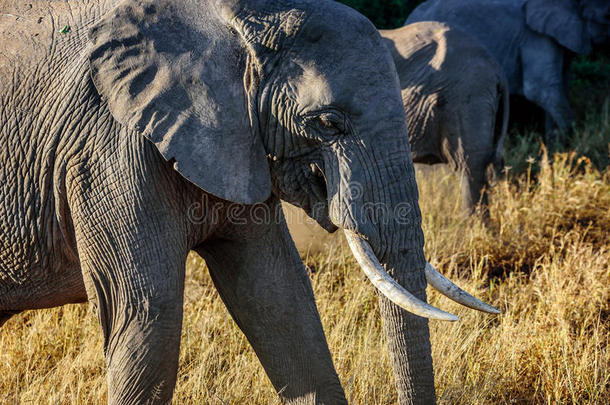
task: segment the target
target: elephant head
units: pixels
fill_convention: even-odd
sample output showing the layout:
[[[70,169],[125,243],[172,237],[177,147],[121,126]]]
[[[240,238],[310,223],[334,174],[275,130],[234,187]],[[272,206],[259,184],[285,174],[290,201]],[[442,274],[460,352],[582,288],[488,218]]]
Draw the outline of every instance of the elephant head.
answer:
[[[526,23],[532,30],[550,36],[563,46],[576,53],[585,54],[590,52],[592,43],[603,43],[608,40],[610,27],[610,6],[606,0],[560,0],[556,1],[544,0],[528,0],[524,7]]]
[[[600,44],[607,43],[610,39],[610,3],[604,0],[580,0],[579,5],[581,15],[586,22],[588,31],[591,37],[593,44]]]
[[[508,84],[501,68],[483,47],[463,31],[443,23],[426,21],[406,25],[400,29],[379,31],[393,57],[399,77],[409,130],[408,134],[415,163],[447,163],[462,175],[463,209],[471,214],[479,201],[484,208],[487,204],[486,186],[490,177],[501,174],[503,141],[508,127]],[[502,119],[495,125],[497,116]]]
[[[252,0],[171,2],[162,0],[123,1],[90,30],[90,61],[93,81],[116,120],[147,137],[178,172],[200,188],[224,200],[247,204],[264,202],[271,192],[303,209],[329,231],[343,228],[356,258],[374,285],[380,290],[381,309],[397,379],[401,401],[431,402],[435,398],[427,318],[457,320],[455,316],[429,306],[424,300],[427,282],[463,304],[490,312],[498,311],[461,291],[426,263],[416,183],[406,131],[406,120],[395,66],[377,30],[367,19],[347,7],[331,1],[274,1]]]

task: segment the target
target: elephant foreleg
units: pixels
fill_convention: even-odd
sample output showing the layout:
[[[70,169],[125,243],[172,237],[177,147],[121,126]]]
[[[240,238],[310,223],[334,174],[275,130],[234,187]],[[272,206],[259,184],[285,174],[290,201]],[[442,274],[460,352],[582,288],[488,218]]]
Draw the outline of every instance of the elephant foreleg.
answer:
[[[346,400],[331,359],[315,303],[310,283],[280,211],[278,221],[272,216],[260,224],[233,225],[217,240],[207,242],[196,250],[205,258],[215,284],[230,313],[250,342],[274,386],[285,403],[296,404],[345,404]],[[273,214],[279,206],[277,201],[266,206]]]
[[[526,98],[543,108],[547,114],[545,125],[545,138],[548,144],[558,141],[554,124],[561,133],[568,133],[574,119],[574,115],[569,104],[564,80],[563,63],[563,53],[560,47],[549,38],[538,35],[534,35],[528,38],[521,51],[523,71],[523,91]]]
[[[488,204],[488,201],[486,189],[489,185],[487,181],[487,177],[488,167],[493,158],[494,152],[493,150],[486,151],[466,152],[465,160],[461,169],[461,181],[463,210],[468,214],[473,212],[479,203],[484,213],[487,213],[486,209]]]
[[[109,404],[165,404],[171,401],[177,373],[182,317],[183,282],[186,251],[179,255],[150,239],[145,235],[138,232],[121,239],[112,229],[107,229],[106,240],[79,244],[79,252],[83,260],[83,273],[90,299],[95,307],[104,333],[104,352],[107,364]]]
[[[108,402],[112,404],[165,404],[171,401],[176,379],[180,341],[185,264],[188,251],[186,225],[180,217],[180,211],[172,208],[165,194],[157,191],[154,186],[146,187],[138,183],[147,177],[130,176],[117,170],[110,172],[109,178],[85,190],[72,207],[77,248],[88,298],[96,309],[104,336],[104,352],[107,364]],[[103,187],[104,193],[95,192]]]

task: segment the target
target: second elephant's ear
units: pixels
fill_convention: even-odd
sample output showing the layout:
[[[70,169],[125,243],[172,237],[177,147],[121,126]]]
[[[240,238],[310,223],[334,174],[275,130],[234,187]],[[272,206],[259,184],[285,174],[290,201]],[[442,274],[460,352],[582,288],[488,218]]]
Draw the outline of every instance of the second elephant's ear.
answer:
[[[271,181],[265,150],[257,129],[256,115],[253,108],[257,65],[249,55],[238,35],[211,7],[185,11],[183,2],[125,0],[101,19],[90,31],[90,67],[94,84],[117,121],[149,138],[168,161],[173,161],[175,169],[187,179],[209,193],[228,201],[249,204],[265,201],[271,193]]]
[[[549,36],[556,40],[559,44],[577,53],[584,54],[590,52],[591,48],[589,35],[584,21],[579,14],[578,6],[574,0],[527,0],[524,6],[525,17],[526,23],[532,30]]]

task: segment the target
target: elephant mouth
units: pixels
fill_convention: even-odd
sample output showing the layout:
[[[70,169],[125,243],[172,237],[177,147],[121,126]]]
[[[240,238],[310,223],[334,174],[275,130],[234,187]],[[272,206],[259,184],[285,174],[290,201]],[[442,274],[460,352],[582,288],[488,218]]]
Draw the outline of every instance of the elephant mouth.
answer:
[[[318,163],[312,163],[308,166],[311,171],[309,175],[309,184],[312,192],[308,200],[302,208],[306,211],[308,215],[312,218],[324,229],[329,232],[334,232],[339,228],[331,221],[328,208],[328,197],[326,176]]]
[[[367,241],[353,231],[344,229],[346,238],[354,256],[366,275],[374,286],[385,296],[395,304],[409,312],[425,318],[450,321],[457,321],[459,317],[436,308],[417,298],[394,280],[384,269]],[[473,309],[493,314],[502,313],[496,308],[479,300],[463,290],[439,273],[430,263],[426,263],[425,272],[427,283],[444,295],[456,302]]]

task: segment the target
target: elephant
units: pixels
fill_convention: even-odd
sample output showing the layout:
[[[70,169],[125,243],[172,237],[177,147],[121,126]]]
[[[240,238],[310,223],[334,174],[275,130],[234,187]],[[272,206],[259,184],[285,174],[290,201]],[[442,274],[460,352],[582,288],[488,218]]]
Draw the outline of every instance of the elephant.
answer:
[[[440,22],[421,22],[407,25],[396,30],[384,30],[380,32],[394,60],[398,75],[407,117],[409,140],[414,163],[447,163],[463,175],[462,185],[463,207],[468,213],[472,212],[479,201],[484,208],[487,204],[487,196],[483,189],[489,185],[487,176],[494,172],[499,172],[503,166],[502,150],[508,124],[509,94],[507,81],[501,68],[483,47],[466,33]],[[500,125],[496,129],[496,119],[500,106]]]
[[[462,304],[495,314],[499,311],[460,290],[426,262],[417,192],[397,74],[391,57],[373,23],[348,7],[332,1],[296,0],[95,0],[85,1],[3,0],[0,11],[0,324],[21,311],[88,301],[102,326],[109,404],[170,403],[177,374],[186,258],[191,249],[203,257],[223,302],[253,348],[282,402],[292,404],[344,404],[346,399],[325,338],[309,280],[279,208],[281,199],[299,206],[328,231],[343,230],[358,262],[379,292],[380,306],[401,403],[432,403],[436,399],[427,319],[457,320],[456,316],[427,305],[425,289],[428,284]],[[372,203],[385,208],[383,217],[365,209]]]
[[[569,131],[574,119],[566,92],[566,59],[571,53],[586,54],[590,52],[592,44],[606,43],[610,38],[610,3],[606,0],[428,0],[417,7],[408,17],[405,24],[433,20],[447,23],[468,33],[481,42],[501,65],[508,79],[511,93],[522,96],[541,107],[546,112],[545,137],[549,144],[558,140],[555,127],[563,134]]]

